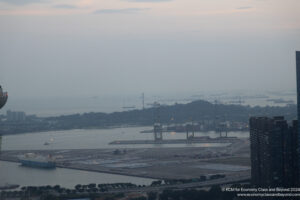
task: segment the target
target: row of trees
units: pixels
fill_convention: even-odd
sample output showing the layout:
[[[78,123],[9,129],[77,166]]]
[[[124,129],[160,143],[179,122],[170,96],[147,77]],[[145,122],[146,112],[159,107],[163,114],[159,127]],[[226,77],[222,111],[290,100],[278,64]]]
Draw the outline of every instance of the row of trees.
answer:
[[[168,185],[181,184],[187,183],[200,182],[204,182],[202,181],[217,179],[226,177],[226,175],[224,174],[213,174],[215,175],[207,176],[209,177],[203,175],[198,178],[184,179],[169,179],[153,181],[151,184],[151,186],[158,186],[164,184]]]
[[[284,115],[288,120],[296,118],[296,105],[291,105],[283,107],[261,107],[257,106],[255,107],[236,105],[213,104],[203,100],[199,100],[186,104],[176,104],[168,106],[160,106],[160,117],[161,123],[167,124],[184,123],[191,119],[195,121],[208,120],[214,120],[217,116],[222,118],[225,117],[227,121],[241,122],[248,123],[249,119],[249,116],[258,116],[262,115],[267,116],[271,116]],[[64,129],[76,128],[99,127],[105,127],[118,126],[126,124],[135,125],[152,125],[154,116],[155,108],[150,108],[142,110],[135,110],[123,112],[105,113],[89,113],[45,118],[45,121],[50,122],[53,126],[53,128]]]
[[[223,192],[220,186],[212,186],[209,191],[205,190],[190,189],[180,190],[166,190],[162,192],[159,196],[159,200],[241,200],[237,196],[236,192]],[[237,186],[231,186],[234,187],[241,187],[240,185],[235,185]],[[247,199],[249,198],[243,198],[243,200]],[[248,186],[244,186],[242,187],[247,187]]]
[[[63,188],[59,185],[51,186],[34,186],[22,187],[20,191],[6,192],[2,192],[3,195],[18,196],[39,195],[47,193],[64,194],[68,194],[91,193],[98,193],[110,191],[112,190],[136,188],[147,187],[144,185],[138,185],[130,183],[120,183],[106,184],[102,184],[91,183],[91,184],[82,185],[84,184],[78,184],[73,188],[75,189],[69,189]],[[188,183],[206,181],[208,177],[204,176],[200,176],[199,178],[187,179],[175,179],[157,180],[153,181],[150,186],[170,185]],[[216,175],[212,175],[208,178],[211,180],[225,177],[225,175],[221,174],[214,174]]]
[[[101,188],[105,186],[112,185],[119,187],[139,187],[135,185],[128,183],[119,183],[115,184],[100,184],[76,185],[74,190],[62,188],[58,185],[52,187],[50,186],[46,186],[36,187],[32,186],[28,187],[22,187],[20,191],[2,191],[1,194],[0,199],[12,198],[29,199],[29,197],[37,197],[43,200],[58,200],[76,198],[88,198],[92,200],[99,198],[107,200],[119,200],[125,197],[125,193],[99,193],[89,192],[90,190],[97,189]],[[208,199],[215,200],[240,200],[237,196],[236,192],[226,192],[222,191],[220,186],[213,186],[208,190],[195,189],[173,190],[165,190],[159,193],[155,192],[149,192],[144,196],[131,198],[130,200],[199,200],[203,199],[204,200]],[[248,188],[252,186],[248,185],[245,185],[235,184],[230,187],[237,188]],[[77,192],[80,190],[84,190],[84,193]],[[153,183],[158,185],[158,182]]]
[[[87,191],[91,190],[95,192],[103,192],[111,190],[120,189],[125,189],[141,187],[147,187],[144,185],[138,185],[130,183],[122,183],[104,184],[100,184],[90,183],[92,184],[84,185],[78,184],[75,186],[75,190],[81,192]]]
[[[63,130],[87,128],[105,128],[124,125],[152,125],[154,116],[155,108],[148,108],[141,110],[134,110],[122,112],[106,113],[93,113],[95,112],[81,114],[67,115],[43,118],[36,118],[35,120],[24,123],[16,122],[13,123],[5,121],[0,122],[0,133],[5,134],[32,132],[51,130]],[[160,121],[164,124],[179,124],[184,123],[193,119],[196,123],[205,120],[215,120],[217,118],[232,122],[237,122],[248,123],[249,119],[249,116],[284,116],[288,120],[296,119],[296,105],[291,105],[280,107],[268,107],[270,106],[262,107],[258,106],[254,107],[238,105],[213,104],[203,100],[199,100],[186,104],[176,104],[168,106],[160,106]]]

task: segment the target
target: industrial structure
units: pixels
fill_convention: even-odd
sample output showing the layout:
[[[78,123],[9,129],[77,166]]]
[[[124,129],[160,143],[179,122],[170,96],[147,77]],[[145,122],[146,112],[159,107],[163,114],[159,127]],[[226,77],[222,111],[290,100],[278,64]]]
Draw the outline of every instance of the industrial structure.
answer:
[[[144,111],[145,107],[145,97],[143,92],[142,94],[142,108]]]
[[[220,133],[219,134],[220,139],[222,137],[228,137],[227,123],[225,122],[219,122],[216,127],[216,132]],[[225,136],[222,134],[225,133]]]
[[[156,102],[154,102],[154,130],[153,128],[154,132],[154,141],[162,141],[163,139],[163,135],[162,124],[160,122],[160,104]]]
[[[162,141],[163,139],[162,129],[162,125],[159,123],[155,123],[154,126],[154,140],[157,141]]]
[[[194,139],[195,135],[194,131],[194,127],[193,120],[191,124],[187,124],[185,127],[186,131],[186,137],[187,141],[192,140],[190,139]],[[191,131],[191,135],[190,133]]]

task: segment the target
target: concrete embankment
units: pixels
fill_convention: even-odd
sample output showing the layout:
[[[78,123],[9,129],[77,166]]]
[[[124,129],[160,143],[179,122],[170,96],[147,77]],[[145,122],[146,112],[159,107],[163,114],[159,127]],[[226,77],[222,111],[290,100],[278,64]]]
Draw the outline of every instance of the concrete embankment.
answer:
[[[198,138],[194,137],[196,138],[186,139],[181,139],[163,140],[156,141],[152,140],[119,140],[111,142],[108,144],[115,145],[134,144],[176,144],[195,143],[230,143],[237,142],[239,139],[235,137],[230,137],[212,138]]]
[[[97,167],[86,165],[74,164],[56,163],[56,167],[60,168],[78,170],[83,171],[87,171],[94,172],[111,174],[136,177],[143,178],[145,178],[155,180],[157,180],[148,175],[139,175],[132,173],[124,172],[112,169]],[[0,157],[0,161],[4,161],[9,162],[19,163],[18,159],[17,159],[13,157]]]

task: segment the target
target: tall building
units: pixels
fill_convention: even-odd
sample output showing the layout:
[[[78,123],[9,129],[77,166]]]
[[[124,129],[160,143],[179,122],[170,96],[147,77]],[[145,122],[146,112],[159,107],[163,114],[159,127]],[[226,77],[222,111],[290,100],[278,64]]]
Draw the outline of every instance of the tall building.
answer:
[[[251,181],[253,185],[261,187],[292,187],[297,185],[297,179],[298,175],[297,168],[297,123],[295,120],[292,126],[288,126],[287,121],[282,117],[266,118],[268,117],[250,117],[250,124],[251,158]]]
[[[268,117],[250,117],[250,123],[251,161],[251,181],[253,185],[265,187],[291,187],[300,186],[300,120],[300,51],[296,51],[296,64],[297,86],[297,110],[298,114],[297,116],[299,123],[297,121],[293,121],[292,126],[289,126],[286,120],[282,117],[266,118]]]
[[[299,122],[298,125],[298,136],[297,138],[298,144],[300,144],[300,113],[300,51],[296,51],[296,71],[297,93],[297,118]],[[300,145],[299,145],[298,152],[298,165],[300,166],[300,149]],[[299,184],[300,182],[300,176],[299,177]],[[300,174],[300,172],[299,170],[299,174]],[[299,166],[299,168],[300,171],[300,168]]]
[[[13,111],[7,110],[7,116],[6,114],[7,118],[7,121],[22,121],[26,120],[26,116],[25,112],[17,111]]]

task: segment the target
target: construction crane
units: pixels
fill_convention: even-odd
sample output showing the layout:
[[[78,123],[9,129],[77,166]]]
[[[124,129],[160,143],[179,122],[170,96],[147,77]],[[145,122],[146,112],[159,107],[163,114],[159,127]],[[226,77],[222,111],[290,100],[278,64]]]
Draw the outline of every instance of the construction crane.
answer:
[[[141,97],[142,99],[142,108],[144,111],[145,107],[145,96],[143,92]]]

